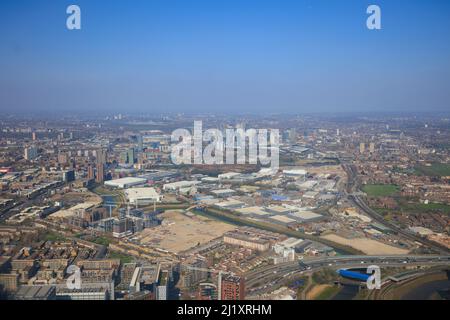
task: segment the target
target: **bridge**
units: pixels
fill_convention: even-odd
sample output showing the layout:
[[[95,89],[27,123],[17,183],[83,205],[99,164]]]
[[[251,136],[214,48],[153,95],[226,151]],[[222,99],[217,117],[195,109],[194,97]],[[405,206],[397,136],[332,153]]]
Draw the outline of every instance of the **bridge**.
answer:
[[[402,255],[392,256],[384,255],[382,256],[345,256],[327,257],[309,258],[277,265],[272,265],[256,269],[246,274],[246,285],[248,293],[252,295],[262,294],[272,290],[278,285],[282,285],[287,279],[304,274],[309,274],[320,270],[324,268],[330,268],[335,270],[347,268],[346,269],[367,267],[370,265],[376,265],[382,267],[431,266],[450,266],[450,255],[445,256],[435,255]]]

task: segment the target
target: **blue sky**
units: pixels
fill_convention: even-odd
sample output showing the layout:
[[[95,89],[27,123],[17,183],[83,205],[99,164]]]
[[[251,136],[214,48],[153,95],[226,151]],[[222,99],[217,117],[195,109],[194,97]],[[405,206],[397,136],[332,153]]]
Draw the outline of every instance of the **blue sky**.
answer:
[[[233,112],[238,113],[384,111],[444,111],[450,109],[450,0],[393,0],[387,1],[339,0],[207,0],[1,0],[0,8],[0,110],[10,112],[72,112],[96,110],[102,112]],[[66,7],[71,4],[80,5],[82,12],[82,31],[66,30]],[[380,5],[382,12],[382,31],[371,31],[366,28],[366,8],[371,4]]]

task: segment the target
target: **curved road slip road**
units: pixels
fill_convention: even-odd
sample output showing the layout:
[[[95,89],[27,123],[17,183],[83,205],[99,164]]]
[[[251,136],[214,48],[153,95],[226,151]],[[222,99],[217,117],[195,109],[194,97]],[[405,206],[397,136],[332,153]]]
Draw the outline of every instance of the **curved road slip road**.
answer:
[[[251,271],[246,274],[246,285],[249,294],[256,295],[273,291],[275,286],[280,284],[290,277],[317,271],[323,268],[330,268],[334,269],[362,267],[372,265],[378,265],[382,267],[428,266],[450,266],[450,256],[429,255],[427,256],[404,255],[402,256],[349,256],[327,257],[316,258],[291,262],[277,265],[268,266]]]

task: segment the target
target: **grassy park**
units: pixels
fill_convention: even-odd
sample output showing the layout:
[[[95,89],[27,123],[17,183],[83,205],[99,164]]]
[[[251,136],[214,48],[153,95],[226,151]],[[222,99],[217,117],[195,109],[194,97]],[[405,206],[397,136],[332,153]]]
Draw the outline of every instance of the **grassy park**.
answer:
[[[369,196],[374,197],[386,197],[395,195],[399,190],[399,187],[395,185],[365,185],[362,190]]]
[[[450,164],[439,163],[435,163],[430,166],[426,166],[422,165],[415,167],[415,173],[418,175],[422,175],[426,176],[437,177],[450,176]]]

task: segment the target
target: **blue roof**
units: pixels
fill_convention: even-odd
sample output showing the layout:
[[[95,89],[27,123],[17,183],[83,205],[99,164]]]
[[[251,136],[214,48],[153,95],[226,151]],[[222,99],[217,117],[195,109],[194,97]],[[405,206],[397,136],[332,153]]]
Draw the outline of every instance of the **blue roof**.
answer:
[[[203,200],[214,199],[214,197],[209,195],[198,195],[194,196],[194,198],[196,201]]]
[[[366,274],[358,272],[341,269],[340,271],[339,269],[339,274],[343,277],[355,280],[363,281],[367,281],[370,276],[369,274]]]
[[[272,195],[272,200],[275,201],[283,201],[288,200],[288,197],[280,195]]]

